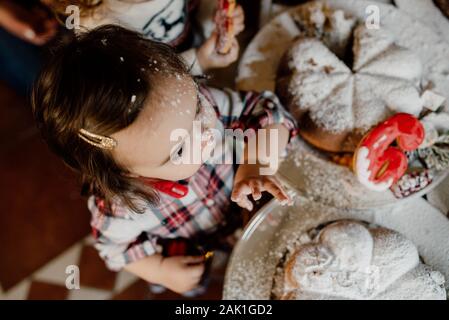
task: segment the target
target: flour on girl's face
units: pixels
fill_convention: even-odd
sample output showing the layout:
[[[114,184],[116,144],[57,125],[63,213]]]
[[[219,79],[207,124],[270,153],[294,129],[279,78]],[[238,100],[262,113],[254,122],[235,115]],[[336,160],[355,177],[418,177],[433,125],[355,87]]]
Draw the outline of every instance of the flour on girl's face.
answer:
[[[213,126],[216,120],[216,115],[205,107],[203,103],[198,103],[199,96],[197,88],[193,80],[188,76],[164,73],[154,85],[157,85],[147,98],[141,112],[133,123],[126,128],[112,135],[118,142],[118,146],[114,151],[114,157],[133,174],[153,178],[172,180],[180,180],[192,176],[202,164],[188,164],[176,165],[170,161],[173,151],[182,141],[170,141],[171,134],[174,130],[181,129],[191,133],[194,121],[202,120],[206,127]],[[192,135],[186,135],[185,139],[193,139]]]

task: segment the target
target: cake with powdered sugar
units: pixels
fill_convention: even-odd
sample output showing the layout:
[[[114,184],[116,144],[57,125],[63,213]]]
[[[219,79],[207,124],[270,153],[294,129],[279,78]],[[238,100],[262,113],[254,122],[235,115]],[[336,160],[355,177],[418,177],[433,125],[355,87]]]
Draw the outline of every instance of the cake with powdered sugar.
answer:
[[[363,24],[356,25],[352,18],[347,17],[339,10],[330,10],[318,2],[304,8],[299,21],[312,21],[308,24],[303,22],[301,28],[305,30],[319,30],[314,35],[312,31],[303,32],[303,36],[295,40],[290,48],[285,54],[280,64],[276,84],[276,90],[283,102],[299,121],[301,135],[306,141],[322,150],[334,152],[352,152],[369,129],[395,113],[404,112],[418,116],[423,108],[420,85],[422,66],[418,57],[410,50],[396,45],[394,39],[386,29],[369,29]],[[339,23],[331,22],[337,19]]]
[[[334,222],[310,232],[311,236],[307,242],[302,236],[297,245],[285,254],[277,269],[273,284],[272,297],[276,299],[302,300],[307,299],[374,299],[391,300],[404,299],[445,300],[446,296],[444,276],[423,263],[414,244],[402,235],[394,231],[356,221],[344,220]]]

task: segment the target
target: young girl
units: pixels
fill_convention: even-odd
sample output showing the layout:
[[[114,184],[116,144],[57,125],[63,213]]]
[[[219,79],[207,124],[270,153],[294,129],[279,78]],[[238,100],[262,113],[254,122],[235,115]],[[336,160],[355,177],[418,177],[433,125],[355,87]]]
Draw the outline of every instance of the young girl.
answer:
[[[241,164],[236,171],[236,165],[216,161],[222,156],[233,152],[229,145],[218,148],[221,141],[215,140],[213,157],[203,162],[187,161],[193,156],[189,147],[199,142],[201,153],[210,145],[210,132],[224,133],[227,128],[249,129],[270,128],[269,137],[248,133],[246,142],[240,141],[246,148],[245,159],[255,158],[258,151],[262,150],[268,155],[283,151],[294,129],[294,122],[272,93],[239,93],[228,90],[223,91],[197,85],[182,60],[165,44],[144,39],[136,33],[116,26],[104,26],[78,37],[55,52],[36,83],[33,94],[33,108],[36,120],[44,138],[53,150],[72,168],[79,172],[91,195],[87,203],[92,215],[91,224],[100,255],[112,270],[125,269],[150,282],[162,285],[176,292],[185,292],[197,287],[204,270],[204,258],[201,251],[189,250],[189,245],[180,251],[169,245],[168,239],[184,239],[209,249],[216,234],[229,227],[229,222],[239,213],[230,211],[231,199],[242,207],[252,210],[249,194],[257,201],[266,190],[283,203],[289,202],[289,198],[273,176],[260,174],[268,166],[261,161]],[[193,134],[199,121],[201,128],[200,136]],[[180,139],[173,140],[173,133],[181,134]],[[257,151],[250,149],[250,145],[257,146]]]
[[[176,48],[178,52],[182,52],[183,57],[187,64],[193,66],[191,70],[192,74],[200,74],[214,68],[226,67],[237,60],[239,50],[238,43],[235,38],[229,54],[217,54],[214,49],[217,38],[214,28],[213,17],[216,1],[184,0],[41,0],[61,14],[67,14],[66,9],[68,5],[77,5],[80,9],[80,31],[86,31],[105,24],[116,24],[140,33],[146,38],[166,43]],[[235,36],[239,34],[244,28],[244,14],[241,6],[237,6],[233,13],[233,23]],[[193,48],[199,46],[197,50]]]

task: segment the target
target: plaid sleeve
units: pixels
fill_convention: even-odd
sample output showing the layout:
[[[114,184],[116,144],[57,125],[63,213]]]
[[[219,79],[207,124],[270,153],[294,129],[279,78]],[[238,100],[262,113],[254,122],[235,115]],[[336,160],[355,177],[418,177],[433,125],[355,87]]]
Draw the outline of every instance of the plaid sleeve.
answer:
[[[100,256],[105,262],[108,268],[114,271],[120,271],[125,265],[156,253],[156,238],[149,235],[141,229],[140,224],[132,219],[132,214],[125,208],[118,206],[113,206],[111,210],[107,208],[103,199],[97,197],[91,196],[88,201],[88,207],[92,215],[91,224],[93,236],[95,240],[95,247],[98,251]]]
[[[242,127],[243,130],[250,128],[255,130],[266,127],[273,124],[282,124],[290,131],[290,139],[297,134],[297,126],[295,121],[291,114],[283,107],[278,98],[272,91],[263,91],[259,93],[257,92],[251,91],[249,92],[244,92],[240,93],[243,107],[241,115],[231,123],[231,127]]]
[[[223,123],[225,128],[240,129],[245,130],[250,128],[255,130],[266,127],[273,124],[283,124],[290,132],[290,139],[297,134],[297,127],[296,122],[292,116],[283,106],[276,95],[270,91],[254,92],[256,91],[242,92],[238,92],[230,90],[220,90],[208,88],[210,97],[212,97],[215,103],[217,112],[220,119]]]

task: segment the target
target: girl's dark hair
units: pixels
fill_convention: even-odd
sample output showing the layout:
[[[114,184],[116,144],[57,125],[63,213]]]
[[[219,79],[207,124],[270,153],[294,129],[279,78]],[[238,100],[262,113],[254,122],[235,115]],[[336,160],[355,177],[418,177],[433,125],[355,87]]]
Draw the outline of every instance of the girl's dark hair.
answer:
[[[139,204],[141,199],[154,204],[158,199],[154,190],[137,179],[127,175],[128,171],[113,159],[111,151],[92,146],[77,136],[81,128],[98,135],[108,136],[130,125],[138,116],[147,98],[156,87],[161,76],[171,74],[189,75],[188,70],[183,62],[168,45],[144,39],[139,34],[117,26],[108,25],[97,28],[88,33],[73,37],[54,51],[52,56],[44,67],[35,84],[32,96],[33,113],[43,137],[53,151],[61,157],[67,165],[81,174],[82,181],[91,193],[105,198],[109,204],[111,199],[116,197],[135,212],[143,211]]]

